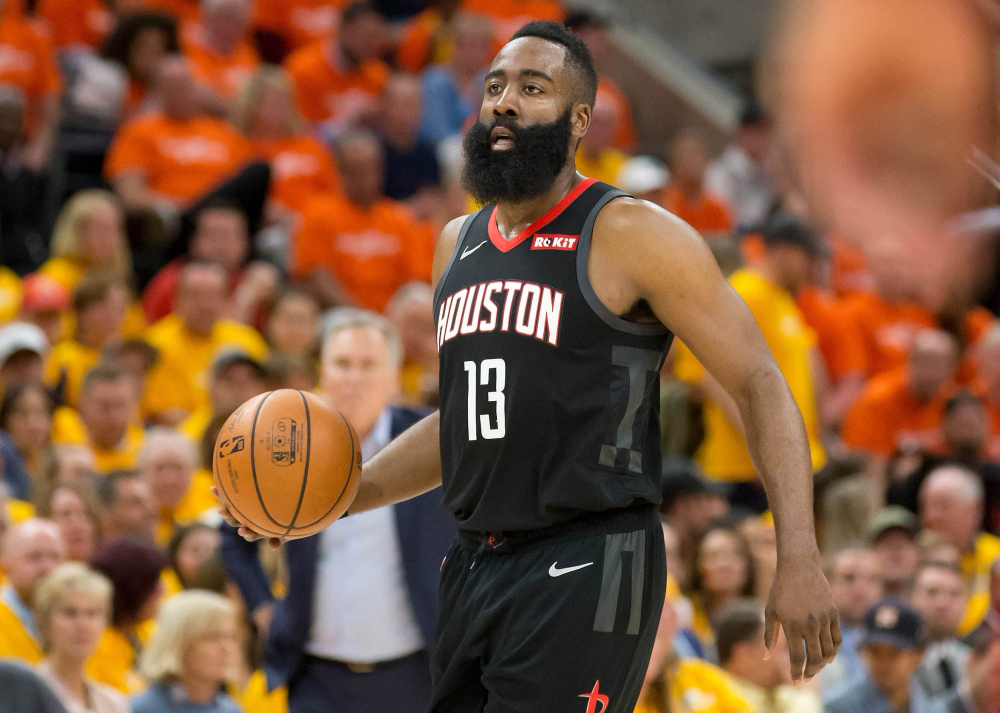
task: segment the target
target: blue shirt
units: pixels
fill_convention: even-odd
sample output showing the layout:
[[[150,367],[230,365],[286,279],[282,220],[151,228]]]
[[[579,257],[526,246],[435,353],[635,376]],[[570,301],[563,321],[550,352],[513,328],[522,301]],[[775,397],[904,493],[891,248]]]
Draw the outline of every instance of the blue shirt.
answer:
[[[824,713],[895,713],[889,700],[884,697],[870,678],[866,676],[863,680],[845,686],[824,699]],[[909,713],[945,713],[946,709],[944,702],[938,699],[932,700],[925,694],[920,686],[913,682],[910,687]]]
[[[220,691],[211,702],[203,704],[191,702],[182,686],[172,683],[160,682],[152,686],[146,691],[134,697],[131,701],[132,713],[241,713],[240,707],[227,695]]]
[[[426,70],[422,76],[423,102],[423,115],[421,121],[420,135],[423,140],[436,144],[442,140],[461,133],[465,123],[479,108],[478,104],[463,96],[455,83],[453,74],[447,68],[433,67]],[[481,101],[481,93],[476,97]]]

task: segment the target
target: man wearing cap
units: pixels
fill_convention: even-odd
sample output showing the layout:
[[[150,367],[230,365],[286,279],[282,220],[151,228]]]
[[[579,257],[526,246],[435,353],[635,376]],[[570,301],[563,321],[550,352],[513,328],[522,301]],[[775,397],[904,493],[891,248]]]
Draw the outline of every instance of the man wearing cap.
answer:
[[[794,302],[793,296],[811,280],[813,257],[822,253],[823,247],[816,235],[796,218],[779,214],[764,229],[765,249],[759,265],[733,272],[729,282],[751,310],[802,414],[810,444],[814,472],[827,462],[820,440],[821,429],[814,376],[816,335],[805,323]],[[678,343],[674,371],[676,377],[701,389],[705,400],[704,417],[706,436],[695,457],[709,478],[728,482],[730,490],[730,502],[760,513],[768,509],[766,497],[746,445],[742,423],[735,403],[704,370],[687,348]]]
[[[921,616],[901,600],[894,598],[883,598],[868,610],[864,622],[864,634],[861,643],[866,669],[865,678],[832,693],[824,702],[825,713],[930,713],[939,710],[913,678],[921,664],[924,652],[925,638]]]
[[[196,445],[200,447],[210,423],[218,417],[227,417],[244,402],[268,390],[269,386],[269,373],[263,364],[245,351],[238,349],[222,349],[213,361],[209,386],[209,403],[203,404],[187,419],[178,426],[178,430]]]
[[[45,335],[37,326],[24,322],[14,322],[0,328],[0,394],[13,384],[29,382],[41,382],[43,373],[44,361],[49,345]]]
[[[882,577],[885,596],[907,597],[910,592],[919,562],[919,549],[916,538],[920,528],[916,516],[905,508],[897,505],[891,505],[880,511],[870,522],[865,531],[866,540],[879,561],[879,570]]]
[[[707,188],[728,203],[738,227],[760,226],[773,202],[773,188],[766,164],[770,153],[772,128],[770,119],[756,102],[751,102],[743,109],[735,137],[735,141],[728,146],[721,156],[710,165],[706,177]]]

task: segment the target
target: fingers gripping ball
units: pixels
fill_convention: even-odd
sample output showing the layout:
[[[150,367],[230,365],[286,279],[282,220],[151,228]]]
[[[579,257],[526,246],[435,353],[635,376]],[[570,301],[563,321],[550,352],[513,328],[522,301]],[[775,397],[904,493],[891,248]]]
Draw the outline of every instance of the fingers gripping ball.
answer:
[[[225,423],[217,440],[213,471],[219,495],[234,517],[248,528],[265,537],[300,538],[318,533],[345,513],[357,493],[361,474],[361,445],[356,433],[342,414],[317,396],[304,391],[281,389],[254,397],[238,408]]]

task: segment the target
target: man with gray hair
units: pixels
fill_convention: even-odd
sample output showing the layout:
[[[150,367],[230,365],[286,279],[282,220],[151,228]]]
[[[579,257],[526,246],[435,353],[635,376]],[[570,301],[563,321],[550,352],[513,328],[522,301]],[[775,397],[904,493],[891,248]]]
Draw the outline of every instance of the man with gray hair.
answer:
[[[920,490],[920,520],[924,529],[937,535],[960,553],[959,564],[970,600],[976,600],[990,590],[990,565],[1000,557],[1000,538],[981,531],[984,502],[984,488],[981,478],[973,471],[958,465],[942,465],[929,473]],[[959,626],[959,632],[970,632],[979,622],[984,612],[967,607],[965,616]]]
[[[289,542],[284,549],[288,560],[289,584],[285,599],[274,601],[259,563],[255,546],[242,539],[232,527],[224,527],[223,561],[230,575],[238,585],[265,640],[264,667],[270,686],[288,684],[290,713],[329,711],[355,713],[426,710],[430,700],[429,649],[436,624],[439,566],[456,533],[453,519],[439,510],[440,490],[435,490],[415,499],[338,521],[318,535]],[[373,312],[345,307],[329,311],[323,322],[321,394],[345,415],[361,438],[363,459],[367,460],[424,414],[391,405],[400,393],[401,341],[390,321]]]

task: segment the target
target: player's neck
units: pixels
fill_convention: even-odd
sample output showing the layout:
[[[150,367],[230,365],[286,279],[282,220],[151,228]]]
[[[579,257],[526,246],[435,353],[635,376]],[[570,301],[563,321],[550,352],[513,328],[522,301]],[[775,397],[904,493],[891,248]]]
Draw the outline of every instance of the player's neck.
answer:
[[[509,239],[515,236],[547,213],[568,195],[571,190],[585,179],[576,170],[574,163],[570,163],[558,176],[549,190],[535,198],[516,203],[498,203],[496,211],[497,227],[503,236]]]

